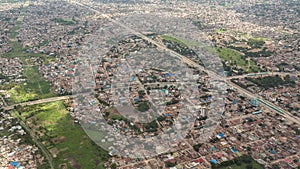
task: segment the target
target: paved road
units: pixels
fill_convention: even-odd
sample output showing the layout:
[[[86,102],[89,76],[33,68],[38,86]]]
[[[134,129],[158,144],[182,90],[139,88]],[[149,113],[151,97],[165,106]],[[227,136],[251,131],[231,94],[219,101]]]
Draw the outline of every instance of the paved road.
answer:
[[[271,165],[281,161],[284,161],[286,159],[291,159],[295,157],[299,157],[300,155],[300,153],[296,153],[298,154],[291,155],[277,160],[273,161],[270,163]]]
[[[53,160],[52,156],[40,141],[39,142],[36,136],[29,126],[23,121],[19,118],[20,120],[20,125],[28,132],[32,139],[43,153],[48,161],[51,169],[54,169]]]
[[[4,106],[8,106],[8,105],[5,100],[2,96],[3,95],[0,95],[0,99],[1,99],[4,105]]]
[[[280,109],[286,114],[278,113],[282,116],[283,116],[289,120],[298,124],[300,124],[300,120],[289,112],[284,110],[277,106],[272,103],[269,102],[265,100],[260,96],[256,94],[254,94],[247,90],[241,87],[236,84],[235,84],[229,80],[228,79],[227,84],[228,84],[234,88],[239,92],[242,93],[251,98],[261,98],[259,99],[263,100],[271,105],[278,108],[279,109]],[[264,104],[260,104],[263,106],[272,111],[274,111],[279,112],[275,110],[269,106],[268,106]]]
[[[18,114],[17,116],[20,121],[20,124],[24,129],[30,135],[32,139],[39,148],[43,153],[48,161],[49,164],[51,169],[54,169],[53,163],[53,159],[51,155],[41,142],[38,140],[34,133],[28,125],[23,121],[22,120]],[[1,100],[2,99],[5,106],[5,107],[2,108],[5,110],[9,110],[14,109],[15,106],[20,105],[28,105],[37,104],[45,102],[45,103],[59,98],[52,98],[41,100],[34,101],[30,102],[22,103],[10,106],[8,106],[4,98],[0,95]],[[21,14],[23,14],[27,11],[26,10],[22,10],[17,20],[22,22],[24,17],[25,16]],[[24,3],[23,8],[23,9],[27,8],[30,4],[30,0],[28,0]],[[15,41],[15,39],[11,39],[9,40]]]
[[[64,100],[75,97],[76,96],[70,95],[66,96],[62,96],[49,98],[37,100],[33,101],[25,102],[17,104],[16,104],[9,106],[3,107],[4,110],[11,110],[15,108],[17,106],[24,106],[33,105],[45,103],[57,101]]]
[[[226,77],[226,79],[239,79],[249,77],[256,77],[271,76],[279,75],[280,76],[284,76],[288,75],[291,76],[300,76],[300,73],[296,73],[295,71],[295,73],[285,72],[261,72],[259,73],[251,73],[242,75],[230,76]]]
[[[114,23],[120,26],[129,31],[137,36],[154,44],[159,48],[164,50],[168,52],[174,56],[180,59],[185,63],[191,66],[196,67],[212,76],[216,79],[223,80],[230,86],[234,88],[239,92],[244,94],[251,98],[259,98],[263,100],[262,98],[255,94],[253,94],[237,85],[231,82],[230,79],[235,78],[240,78],[248,76],[246,75],[237,76],[231,77],[226,77],[228,78],[219,75],[214,72],[207,70],[202,66],[188,58],[170,49],[169,49],[164,45],[157,42],[138,32],[128,27],[104,14],[101,15],[104,16],[109,20]],[[56,101],[65,100],[75,96],[59,96],[61,97],[56,97],[38,100],[34,101],[26,102],[9,106],[4,107],[3,109],[6,110],[10,110],[14,109],[14,107],[19,105],[23,106],[39,104]],[[291,114],[290,112],[283,110],[286,114],[279,114],[294,122],[298,124],[300,124],[300,120]],[[101,13],[100,12],[88,6],[78,2],[72,1],[70,1],[78,5],[83,6],[97,13]],[[291,75],[290,73],[278,72],[272,74],[285,75]],[[264,105],[262,105],[269,109],[274,111],[273,109],[268,106]],[[273,107],[277,107],[277,106],[269,102],[268,101],[269,104],[275,106]]]
[[[107,19],[116,24],[131,32],[137,36],[154,44],[159,48],[164,50],[168,52],[181,60],[188,65],[196,67],[203,71],[208,73],[220,79],[226,81],[227,84],[234,88],[239,92],[244,94],[251,98],[258,98],[259,96],[250,92],[231,82],[230,79],[236,78],[240,78],[249,77],[249,74],[247,75],[236,76],[230,77],[225,78],[212,72],[205,69],[205,68],[186,57],[175,52],[167,48],[162,44],[157,42],[138,32],[128,27],[117,21],[112,19],[106,15],[104,15]],[[59,96],[61,97],[56,97],[26,102],[13,105],[4,107],[4,110],[11,110],[15,108],[15,106],[22,106],[33,105],[51,102],[69,99],[69,98],[73,98],[75,96]],[[28,126],[22,121],[21,120],[21,124],[29,133],[38,146],[43,152],[46,156],[46,157],[49,162],[51,168],[53,169],[53,162],[51,154],[47,151],[41,143],[39,143],[34,134]],[[289,120],[294,122],[300,124],[300,120],[296,118],[290,113],[284,110],[285,114],[280,114]],[[260,76],[271,75],[296,75],[291,73],[278,72],[274,72],[270,74],[264,74]],[[93,11],[97,13],[99,13],[99,11],[78,2],[76,2],[72,1],[77,4],[88,8]],[[264,104],[265,107],[274,111],[273,109],[265,105]],[[298,75],[300,74],[295,74]]]
[[[112,22],[137,36],[155,45],[159,48],[167,52],[183,61],[185,63],[189,65],[197,68],[207,73],[212,77],[215,79],[223,80],[229,85],[234,88],[239,92],[244,94],[251,98],[256,98],[259,97],[255,94],[253,94],[237,85],[231,82],[225,77],[219,75],[214,72],[210,71],[206,69],[202,66],[188,58],[170,49],[169,49],[164,45],[151,39],[139,32],[130,28],[122,23],[119,22],[109,17],[108,15],[100,13],[99,11],[87,5],[75,1],[71,1],[71,2],[81,6],[85,7],[98,14],[100,14],[107,19]],[[284,110],[285,114],[279,114],[290,120],[298,124],[300,124],[300,120],[295,118],[290,112],[285,111]],[[263,104],[263,106],[264,106],[269,109],[274,111],[274,109],[270,108],[270,107]],[[275,107],[276,107],[273,103],[269,103]],[[260,99],[264,100],[261,98],[260,98]]]

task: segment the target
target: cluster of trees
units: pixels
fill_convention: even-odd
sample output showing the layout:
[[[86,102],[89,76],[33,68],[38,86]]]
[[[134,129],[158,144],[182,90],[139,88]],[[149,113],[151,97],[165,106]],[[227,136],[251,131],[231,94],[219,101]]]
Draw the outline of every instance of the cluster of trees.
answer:
[[[158,125],[155,120],[149,123],[145,124],[145,126],[144,126],[147,132],[156,132],[158,127]]]
[[[262,48],[262,50],[257,52],[246,52],[248,51],[244,52],[246,56],[251,57],[268,57],[272,55],[274,53],[270,51],[269,52],[266,48]]]
[[[55,18],[51,20],[51,21],[59,23],[63,25],[72,25],[78,23],[72,19],[74,18],[70,19],[59,18]]]
[[[215,143],[220,139],[217,137],[213,137],[215,138],[210,139],[210,143]]]
[[[212,164],[212,168],[214,169],[221,168],[229,167],[233,165],[241,166],[242,164],[246,164],[246,168],[248,169],[252,169],[254,168],[252,162],[255,161],[251,158],[252,157],[248,155],[244,155],[242,156],[232,160],[223,162],[219,164]],[[257,164],[255,167],[256,169],[259,165],[260,168],[265,168],[261,165]],[[243,168],[245,167],[240,167]]]
[[[160,116],[156,119],[160,122],[167,120],[166,119],[166,117],[162,116]]]
[[[265,89],[276,87],[283,85],[289,84],[291,85],[295,83],[289,76],[287,76],[283,79],[277,75],[275,76],[271,76],[255,78],[246,78],[246,80],[250,81]]]
[[[186,46],[186,44],[175,38],[171,39],[173,38],[162,39],[163,42],[167,47],[168,48],[175,51],[176,52],[182,55],[187,56],[196,56],[197,54],[191,49]]]
[[[0,73],[0,79],[3,79],[8,80],[9,78],[8,77],[3,75]]]
[[[198,117],[197,120],[200,121],[206,120],[208,117],[206,116],[200,116],[202,117]]]
[[[264,40],[257,39],[253,38],[249,38],[247,44],[253,48],[260,48],[265,44]]]
[[[282,62],[276,65],[276,67],[278,67],[280,71],[284,71],[284,66],[287,66],[288,64],[289,63]]]
[[[194,144],[193,149],[197,152],[198,152],[200,147],[204,144],[200,143],[195,145]]]
[[[166,163],[165,161],[166,167],[170,168],[171,167],[175,167],[177,164],[176,160],[175,162],[171,161],[167,161]]]
[[[176,104],[180,101],[173,98],[173,99],[165,104],[168,106],[174,104]]]
[[[140,102],[138,105],[137,109],[141,112],[145,112],[145,111],[149,110],[150,107],[148,103],[146,102]]]
[[[101,99],[97,98],[100,104],[102,104],[106,106],[109,106],[110,104]]]

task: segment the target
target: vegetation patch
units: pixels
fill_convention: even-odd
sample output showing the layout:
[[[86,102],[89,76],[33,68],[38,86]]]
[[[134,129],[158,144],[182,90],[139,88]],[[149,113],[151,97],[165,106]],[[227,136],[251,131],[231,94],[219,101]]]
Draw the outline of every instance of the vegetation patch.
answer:
[[[290,78],[290,76],[287,76],[283,79],[277,75],[275,76],[271,76],[255,78],[246,78],[246,80],[248,80],[256,84],[260,87],[264,88],[265,89],[273,88],[274,87],[278,87],[282,85],[290,85],[294,86],[295,85],[295,81]]]
[[[1,88],[6,90],[11,97],[8,101],[12,103],[17,103],[29,101],[39,99],[55,96],[51,91],[51,87],[50,83],[44,78],[42,76],[39,72],[38,67],[30,58],[37,57],[41,58],[46,63],[51,61],[51,58],[44,54],[36,53],[27,53],[26,50],[28,48],[24,48],[20,42],[13,40],[17,35],[20,28],[20,22],[14,28],[10,38],[9,43],[12,48],[11,51],[3,55],[3,57],[11,58],[18,57],[22,60],[25,72],[24,73],[25,82],[16,84],[15,83],[11,83],[5,86],[1,86]]]
[[[7,0],[5,1],[0,1],[0,5],[2,3],[21,3],[27,1],[25,0]]]
[[[247,44],[253,48],[262,48],[265,43],[265,40],[267,39],[256,37],[251,37],[253,38],[249,38]]]
[[[72,19],[68,18],[55,18],[51,20],[51,21],[59,23],[63,25],[73,25],[77,23],[77,22]]]
[[[16,25],[13,29],[11,33],[10,34],[9,38],[14,39],[16,38],[18,34],[18,29],[19,31],[20,27],[19,25]]]
[[[147,102],[140,102],[138,105],[137,109],[141,112],[144,112],[150,109],[149,103]]]
[[[218,33],[223,33],[227,31],[227,29],[223,28],[221,29],[216,29],[215,31]]]
[[[219,164],[215,165],[216,164],[212,164],[212,169],[264,169],[264,166],[256,162],[251,156],[247,155],[243,155],[239,157],[229,161],[223,162]]]
[[[248,73],[255,72],[259,72],[260,70],[260,68],[251,60],[248,61],[245,56],[244,56],[240,53],[234,50],[228,48],[220,47],[214,47],[216,48],[207,47],[208,51],[215,52],[217,53],[219,57],[229,64],[229,66],[234,67],[236,67],[243,70],[243,71]]]
[[[25,67],[24,78],[27,80],[24,82],[19,84],[15,84],[14,87],[10,88],[7,92],[10,96],[10,100],[7,101],[14,103],[18,103],[41,99],[51,97],[56,95],[51,92],[51,87],[50,83],[43,78],[38,71],[38,70],[37,66],[27,66]]]
[[[104,162],[109,158],[108,153],[95,144],[87,135],[79,124],[74,124],[74,119],[71,118],[62,101],[57,101],[59,102],[55,102],[18,108],[18,112],[21,112],[20,115],[29,125],[33,130],[39,138],[40,142],[44,144],[46,148],[56,155],[54,158],[54,168],[61,168],[61,166],[66,166],[66,168],[104,168]]]

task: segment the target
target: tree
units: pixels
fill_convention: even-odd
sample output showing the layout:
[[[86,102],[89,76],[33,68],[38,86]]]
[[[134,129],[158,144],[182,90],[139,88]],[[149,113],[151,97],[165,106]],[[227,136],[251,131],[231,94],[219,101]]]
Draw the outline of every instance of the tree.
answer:
[[[149,110],[150,107],[149,106],[147,102],[141,102],[140,104],[139,102],[138,109],[139,111],[144,112],[148,110]]]
[[[110,114],[110,112],[106,111],[105,113],[105,117],[108,117]]]
[[[117,164],[116,163],[112,163],[110,166],[111,169],[116,169],[117,168]]]
[[[252,169],[253,168],[252,165],[248,165],[247,164],[246,169]]]
[[[198,152],[200,147],[203,145],[200,143],[195,145],[194,144],[193,149]]]
[[[139,90],[138,92],[139,96],[143,96],[145,93],[145,91],[143,90]]]
[[[156,119],[160,122],[165,120],[167,118],[163,116],[160,116]]]

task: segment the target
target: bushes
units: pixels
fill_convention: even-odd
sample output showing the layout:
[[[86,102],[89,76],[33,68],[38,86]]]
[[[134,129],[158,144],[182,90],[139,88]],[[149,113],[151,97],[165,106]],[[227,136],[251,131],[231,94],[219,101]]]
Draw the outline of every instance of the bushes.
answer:
[[[200,143],[193,146],[193,148],[194,150],[198,152],[200,147],[202,146],[202,143]]]
[[[138,104],[138,109],[140,112],[144,112],[148,110],[149,110],[150,107],[149,106],[147,102],[142,102]]]
[[[249,169],[256,168],[254,169],[264,168],[264,167],[253,160],[251,156],[247,155],[243,155],[235,159],[228,161],[226,161],[216,165],[214,164],[212,164],[212,168],[214,169],[221,168],[230,168],[228,167],[236,168],[231,166],[237,165],[238,167],[239,168],[244,168]]]
[[[247,43],[247,44],[253,48],[260,48],[266,43],[262,40],[254,38],[250,38]]]
[[[158,126],[155,120],[149,123],[145,124],[146,131],[149,132],[156,132],[158,127]]]
[[[292,82],[289,77],[285,77],[284,81],[281,77],[277,76],[268,76],[266,77],[260,78],[262,77],[256,78],[246,78],[246,80],[248,80],[258,85],[258,86],[266,89],[274,87],[278,87],[278,86],[287,84],[292,83]]]

